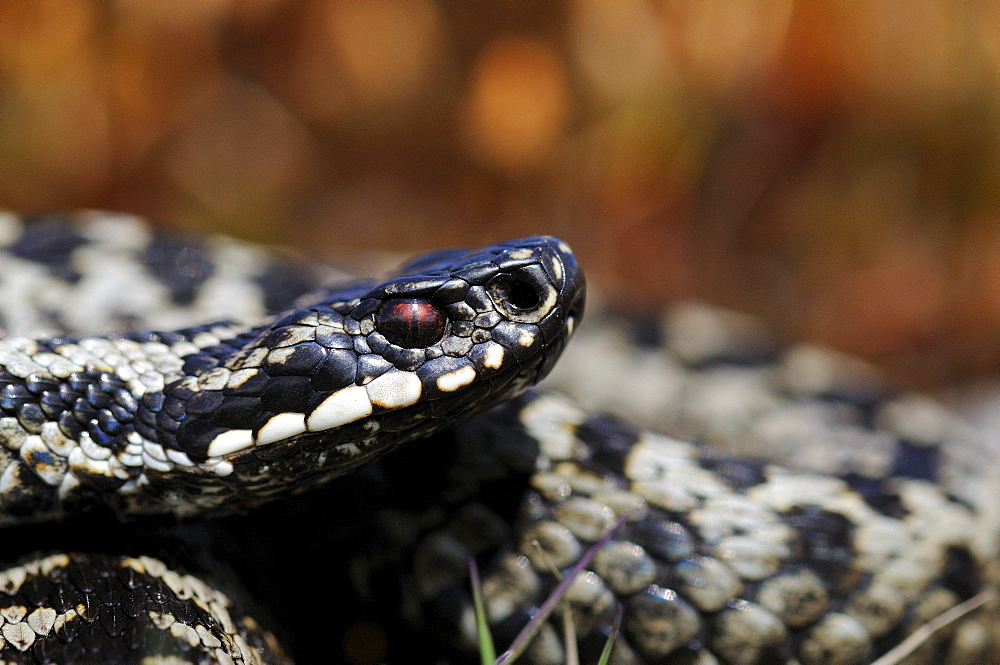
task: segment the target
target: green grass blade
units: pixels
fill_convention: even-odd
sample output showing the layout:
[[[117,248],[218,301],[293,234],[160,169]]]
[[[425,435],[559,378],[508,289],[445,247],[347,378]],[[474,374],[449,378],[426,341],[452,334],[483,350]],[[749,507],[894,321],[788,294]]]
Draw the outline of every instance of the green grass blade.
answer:
[[[478,639],[480,648],[481,660],[482,665],[492,665],[496,660],[496,650],[489,629],[488,621],[486,615],[481,582],[478,568],[475,559],[469,559],[469,574],[473,597]]]
[[[612,626],[597,665],[607,665],[610,659],[611,653],[619,631],[623,612],[623,606],[619,602],[616,607],[616,610]]]

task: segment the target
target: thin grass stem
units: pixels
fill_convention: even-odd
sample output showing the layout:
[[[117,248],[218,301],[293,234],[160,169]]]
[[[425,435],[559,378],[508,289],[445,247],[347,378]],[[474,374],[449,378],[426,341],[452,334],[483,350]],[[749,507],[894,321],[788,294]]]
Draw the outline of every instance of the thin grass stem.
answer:
[[[503,665],[513,663],[515,659],[522,654],[561,599],[574,579],[588,566],[595,555],[624,525],[631,516],[627,514],[620,517],[594,545],[590,547],[573,567],[565,578],[561,581],[518,635],[507,650],[495,661],[495,665]]]

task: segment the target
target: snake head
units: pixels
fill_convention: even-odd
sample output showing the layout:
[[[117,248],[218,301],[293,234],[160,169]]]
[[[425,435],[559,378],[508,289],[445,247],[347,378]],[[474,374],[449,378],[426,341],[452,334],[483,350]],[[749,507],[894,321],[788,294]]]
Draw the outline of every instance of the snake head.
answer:
[[[451,250],[418,257],[382,284],[356,283],[329,290],[268,325],[245,332],[234,339],[232,353],[197,354],[186,363],[188,375],[166,387],[162,398],[143,400],[149,412],[136,420],[147,425],[142,434],[159,445],[185,453],[196,469],[209,468],[260,495],[260,485],[296,487],[338,475],[409,440],[414,440],[517,394],[544,377],[552,367],[582,315],[585,289],[583,275],[570,249],[559,239],[541,235],[473,250]]]

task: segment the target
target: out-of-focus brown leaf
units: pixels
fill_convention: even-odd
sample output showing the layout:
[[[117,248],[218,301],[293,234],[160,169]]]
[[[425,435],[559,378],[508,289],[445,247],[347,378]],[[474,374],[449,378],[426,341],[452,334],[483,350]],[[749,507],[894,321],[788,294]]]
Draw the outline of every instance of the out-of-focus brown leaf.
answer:
[[[516,174],[521,171],[542,166],[554,157],[565,124],[568,100],[566,72],[559,54],[548,45],[536,41],[508,38],[499,40],[488,47],[475,64],[469,90],[462,109],[462,126],[470,151],[478,160],[503,172]]]

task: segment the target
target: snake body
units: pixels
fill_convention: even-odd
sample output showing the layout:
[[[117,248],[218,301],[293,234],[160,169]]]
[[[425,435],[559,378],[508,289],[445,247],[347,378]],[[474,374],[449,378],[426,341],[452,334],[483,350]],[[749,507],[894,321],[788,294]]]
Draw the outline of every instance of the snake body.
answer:
[[[388,657],[394,662],[467,662],[472,651],[465,563],[474,555],[484,567],[490,617],[501,641],[517,630],[555,584],[550,567],[566,571],[623,515],[627,521],[570,587],[568,597],[585,662],[593,662],[619,603],[624,612],[614,663],[868,663],[932,617],[986,589],[996,547],[988,467],[882,420],[884,398],[774,388],[786,402],[860,414],[852,426],[893,451],[881,467],[842,455],[835,473],[785,469],[639,429],[584,409],[559,394],[523,390],[548,373],[582,313],[583,277],[566,245],[544,236],[468,251],[439,252],[413,261],[384,282],[353,282],[303,295],[331,273],[281,260],[233,241],[175,240],[153,233],[133,218],[89,212],[74,219],[0,217],[6,267],[0,280],[0,309],[8,336],[0,342],[1,515],[24,552],[50,550],[46,556],[24,559],[0,575],[1,658],[16,662],[109,662],[288,663],[276,641],[222,588],[155,559],[185,559],[167,545],[228,558],[250,595],[264,600],[300,662]],[[993,658],[993,622],[981,610],[933,637],[909,662],[975,663]],[[550,624],[535,638],[526,657],[536,663],[562,663],[567,649]],[[782,365],[766,354],[734,366],[773,373]],[[700,377],[720,370],[721,355],[687,364]],[[306,610],[303,598],[322,599],[323,611]],[[800,446],[822,451],[821,442],[805,436]],[[189,518],[217,517],[205,527]]]

